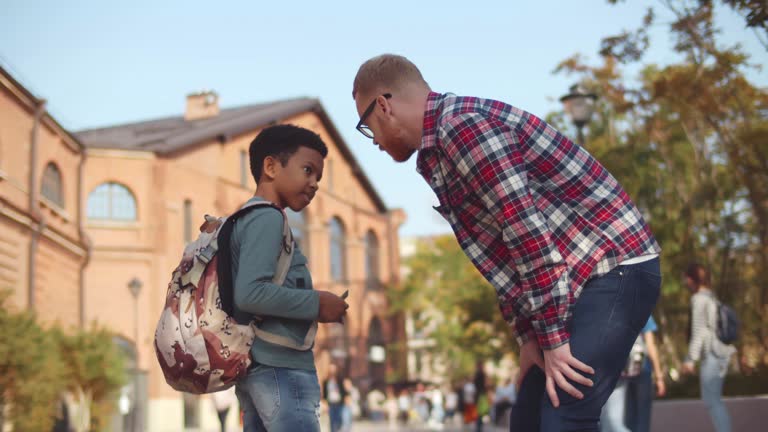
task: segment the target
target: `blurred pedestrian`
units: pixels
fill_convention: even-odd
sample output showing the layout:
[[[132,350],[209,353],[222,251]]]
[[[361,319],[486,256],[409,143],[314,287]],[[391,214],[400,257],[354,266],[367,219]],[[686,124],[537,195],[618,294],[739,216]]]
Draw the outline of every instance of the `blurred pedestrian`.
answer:
[[[716,334],[716,329],[718,317],[718,304],[715,296],[711,289],[711,279],[709,270],[699,263],[692,263],[685,272],[685,282],[692,294],[691,301],[691,317],[689,325],[689,347],[687,356],[683,365],[683,373],[695,373],[695,362],[701,361],[700,372],[701,397],[707,406],[716,431],[721,432],[731,432],[731,420],[727,409],[722,400],[723,384],[730,360],[736,349],[731,345],[725,344],[719,340]]]
[[[226,432],[226,419],[231,407],[235,405],[236,396],[235,393],[235,387],[230,387],[229,389],[211,394],[212,398],[215,410],[216,409],[220,425],[221,432]]]
[[[343,385],[343,381],[338,375],[338,369],[336,365],[331,363],[328,371],[328,375],[323,384],[323,396],[327,403],[328,407],[330,426],[330,432],[339,432],[342,426],[343,420],[344,401],[347,395],[346,390]]]
[[[654,319],[650,317],[637,339],[631,351],[624,370],[613,392],[604,406],[601,418],[601,432],[649,432],[653,394],[652,370],[655,377],[656,395],[662,398],[666,393],[666,387],[654,336],[654,332],[658,329]]]

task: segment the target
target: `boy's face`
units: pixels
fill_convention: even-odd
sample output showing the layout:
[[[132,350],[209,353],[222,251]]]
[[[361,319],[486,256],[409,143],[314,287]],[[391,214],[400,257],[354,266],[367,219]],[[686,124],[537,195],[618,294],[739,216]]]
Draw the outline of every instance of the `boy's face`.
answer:
[[[318,184],[322,177],[324,165],[323,156],[317,151],[307,147],[301,146],[288,160],[284,167],[278,161],[275,179],[275,184],[280,202],[278,204],[284,208],[288,207],[295,211],[299,211],[306,207],[313,199],[318,189]]]

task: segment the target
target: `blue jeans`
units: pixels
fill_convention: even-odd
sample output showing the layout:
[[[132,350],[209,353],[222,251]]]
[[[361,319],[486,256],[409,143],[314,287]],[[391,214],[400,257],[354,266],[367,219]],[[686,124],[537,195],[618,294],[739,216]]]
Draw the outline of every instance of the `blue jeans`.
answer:
[[[343,425],[344,404],[340,402],[338,403],[329,403],[329,412],[330,432],[336,432],[340,431]]]
[[[533,366],[523,379],[517,401],[510,416],[510,431],[525,432],[598,431],[601,410],[614,388],[637,336],[647,321],[658,299],[661,281],[659,260],[655,259],[641,263],[617,267],[608,273],[587,282],[576,303],[568,329],[570,333],[570,348],[573,356],[595,369],[594,375],[588,376],[594,383],[593,388],[570,382],[584,394],[583,400],[576,399],[556,387],[561,406],[554,408],[545,390],[545,374],[540,368]]]
[[[286,432],[303,431],[320,432],[319,418],[320,388],[316,371],[270,367],[262,365],[252,369],[244,379],[236,384],[236,394],[244,414],[243,423],[243,432]]]
[[[601,432],[648,432],[650,428],[651,409],[653,397],[653,387],[650,368],[644,367],[638,376],[619,379],[613,392],[604,406],[601,417]]]
[[[716,431],[719,432],[731,432],[731,427],[730,416],[722,400],[722,391],[724,382],[724,378],[727,371],[730,356],[723,358],[718,357],[712,353],[706,353],[700,367],[700,380],[702,400],[706,403]]]

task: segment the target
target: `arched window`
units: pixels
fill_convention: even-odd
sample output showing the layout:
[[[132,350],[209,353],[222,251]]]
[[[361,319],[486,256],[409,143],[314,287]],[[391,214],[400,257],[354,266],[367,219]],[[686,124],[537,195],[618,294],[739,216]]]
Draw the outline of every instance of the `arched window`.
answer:
[[[133,195],[125,186],[115,183],[103,183],[91,192],[88,198],[87,207],[87,218],[94,220],[136,221],[137,216],[136,205],[136,201]]]
[[[61,172],[57,166],[52,162],[47,164],[43,174],[41,189],[42,196],[58,206],[64,208],[64,199],[62,185],[62,177]]]
[[[335,216],[330,222],[329,226],[330,232],[330,246],[331,268],[330,267],[332,281],[339,282],[346,280],[346,265],[345,244],[346,244],[344,227],[340,219]]]
[[[291,228],[295,242],[302,251],[305,256],[309,254],[308,233],[304,211],[296,212],[288,208],[285,209],[289,224]]]
[[[376,234],[371,230],[369,230],[366,235],[364,240],[365,246],[365,267],[366,287],[369,289],[377,289],[379,286],[379,243]]]

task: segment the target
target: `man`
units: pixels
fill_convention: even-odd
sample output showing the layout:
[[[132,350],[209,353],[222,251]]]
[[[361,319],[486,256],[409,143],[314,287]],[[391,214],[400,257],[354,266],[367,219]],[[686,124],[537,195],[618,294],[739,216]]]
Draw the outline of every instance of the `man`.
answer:
[[[537,117],[501,102],[432,92],[416,66],[404,57],[384,54],[364,62],[354,79],[353,94],[360,120],[356,128],[398,162],[405,162],[418,150],[417,169],[437,195],[440,204],[436,209],[450,224],[463,250],[497,291],[500,310],[515,331],[521,347],[520,363],[522,382],[515,410],[523,415],[513,415],[515,430],[598,430],[601,409],[615,385],[635,337],[646,322],[659,295],[660,277],[658,256],[660,249],[637,208],[612,176],[591,155]]]

